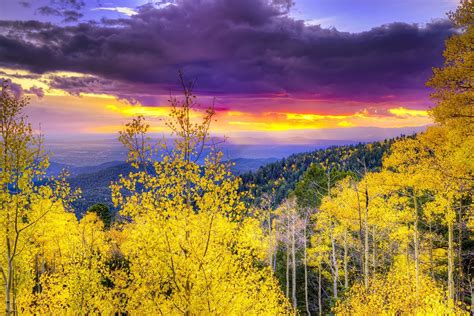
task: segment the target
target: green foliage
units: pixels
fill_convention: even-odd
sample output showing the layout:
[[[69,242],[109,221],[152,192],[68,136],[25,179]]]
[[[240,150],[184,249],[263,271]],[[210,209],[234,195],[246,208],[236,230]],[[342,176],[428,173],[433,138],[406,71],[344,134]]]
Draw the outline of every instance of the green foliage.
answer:
[[[80,198],[73,202],[73,206],[77,217],[80,218],[89,207],[97,203],[102,203],[106,205],[115,213],[116,209],[113,205],[111,195],[111,191],[109,187],[112,182],[118,181],[121,175],[128,174],[135,169],[129,164],[123,163],[118,165],[112,166],[95,172],[80,174],[69,179],[69,182],[72,188],[81,188],[82,193]]]
[[[241,175],[243,182],[242,190],[251,190],[258,202],[263,193],[274,193],[275,197],[274,202],[274,206],[278,205],[288,196],[289,192],[295,190],[297,184],[311,164],[322,164],[327,168],[353,172],[358,175],[362,175],[364,171],[363,165],[365,164],[367,171],[378,171],[381,169],[383,156],[388,153],[391,145],[400,138],[405,138],[406,136],[372,143],[332,147],[311,152],[295,154],[288,157],[277,162],[263,166],[255,172],[246,173]]]
[[[102,221],[106,229],[110,228],[110,227],[112,223],[112,218],[113,216],[111,211],[108,206],[102,203],[98,203],[93,205],[86,211],[89,213],[95,213]]]
[[[87,167],[81,167],[80,173],[69,178],[68,180],[72,188],[81,188],[81,197],[76,200],[72,203],[75,213],[80,219],[90,206],[97,203],[102,203],[108,206],[114,214],[118,211],[113,205],[111,197],[110,183],[118,181],[121,175],[125,175],[135,170],[129,163],[116,163],[110,166],[103,167],[100,165],[90,169],[86,172],[83,170]],[[274,162],[275,158],[250,159],[242,158],[228,161],[231,165],[230,168],[233,174],[238,175],[248,172],[250,170],[255,171],[263,165]]]
[[[296,184],[295,193],[297,200],[299,206],[303,207],[318,208],[320,205],[323,197],[327,195],[331,188],[339,181],[350,175],[355,177],[355,174],[349,171],[341,171],[337,169],[326,169],[320,165],[312,163],[302,177],[302,179]]]

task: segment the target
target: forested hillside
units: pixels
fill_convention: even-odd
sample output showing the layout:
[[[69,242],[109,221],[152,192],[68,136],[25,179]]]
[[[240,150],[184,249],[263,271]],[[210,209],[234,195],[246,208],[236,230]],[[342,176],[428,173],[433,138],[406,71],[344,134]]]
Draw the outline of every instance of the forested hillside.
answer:
[[[358,172],[363,172],[364,162],[369,171],[376,171],[380,169],[383,155],[388,152],[390,145],[394,143],[397,139],[391,139],[373,143],[332,147],[305,153],[295,154],[281,160],[269,159],[239,159],[231,160],[231,171],[236,175],[240,175],[243,181],[242,188],[245,192],[250,189],[257,201],[263,193],[269,193],[275,190],[275,205],[280,203],[296,185],[306,170],[312,163],[325,164],[337,169]],[[68,181],[73,189],[81,188],[81,196],[73,204],[75,210],[79,216],[95,203],[104,203],[114,210],[109,186],[113,181],[117,181],[121,175],[127,175],[132,169],[129,164],[116,162],[109,166],[91,168],[88,172],[82,168],[66,168],[71,171],[71,176]]]
[[[81,193],[79,197],[72,202],[76,214],[79,218],[83,216],[86,211],[95,204],[100,203],[107,205],[111,210],[116,211],[112,202],[112,199],[110,185],[119,180],[121,175],[128,175],[133,169],[128,163],[121,163],[113,166],[93,172],[88,172],[70,177],[68,181],[73,189],[80,189]]]
[[[377,171],[381,169],[383,155],[389,152],[389,147],[398,139],[389,139],[384,141],[365,144],[361,143],[356,145],[336,146],[325,149],[316,150],[312,152],[295,154],[277,161],[273,158],[267,159],[239,159],[231,160],[231,171],[236,175],[240,175],[243,181],[242,187],[243,191],[251,191],[257,201],[263,193],[275,192],[275,205],[279,204],[295,186],[309,166],[314,163],[327,165],[340,170],[350,171],[363,173],[364,163],[368,171]],[[73,189],[81,188],[81,197],[72,203],[79,216],[95,203],[104,203],[113,209],[110,186],[113,181],[117,181],[121,175],[128,174],[132,169],[129,164],[115,162],[110,166],[106,165],[88,169],[67,167],[71,172],[71,176],[68,181]]]
[[[248,172],[241,175],[243,182],[243,189],[252,191],[255,198],[259,199],[263,193],[272,193],[274,196],[274,201],[275,205],[279,204],[283,199],[287,197],[289,192],[295,189],[296,185],[311,164],[320,164],[331,168],[358,173],[363,173],[365,168],[369,171],[379,171],[382,165],[382,159],[384,155],[389,153],[390,146],[400,138],[365,144],[362,143],[355,145],[340,146],[317,150],[313,152],[295,154],[276,162],[260,167],[256,172]]]
[[[97,166],[85,167],[74,167],[56,164],[48,169],[48,174],[55,175],[59,175],[61,170],[67,170],[69,173],[68,181],[73,189],[80,189],[81,193],[79,197],[71,203],[79,219],[88,208],[92,207],[94,204],[101,203],[106,205],[115,212],[116,210],[113,205],[110,186],[112,182],[119,180],[120,176],[129,174],[133,169],[128,163],[115,161],[116,162],[105,163]],[[230,169],[235,176],[250,171],[255,171],[263,165],[274,162],[276,158],[258,159],[253,159],[239,158],[228,161],[231,164]]]

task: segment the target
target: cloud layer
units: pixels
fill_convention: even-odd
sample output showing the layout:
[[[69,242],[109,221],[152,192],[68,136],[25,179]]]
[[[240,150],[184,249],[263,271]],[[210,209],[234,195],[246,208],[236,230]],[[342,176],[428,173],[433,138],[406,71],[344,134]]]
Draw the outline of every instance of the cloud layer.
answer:
[[[367,32],[352,34],[305,24],[288,16],[289,2],[285,0],[272,1],[262,0],[177,0],[171,5],[155,7],[148,5],[137,8],[137,14],[127,18],[84,23],[71,26],[62,26],[34,21],[0,21],[0,66],[27,70],[33,73],[60,71],[70,71],[87,74],[87,78],[53,78],[52,85],[75,94],[83,92],[110,93],[119,96],[147,100],[154,94],[166,93],[175,87],[177,69],[183,69],[189,77],[197,78],[199,90],[204,94],[225,95],[263,95],[277,98],[287,95],[311,98],[368,101],[382,101],[392,99],[413,100],[427,94],[423,87],[433,68],[441,63],[444,40],[455,31],[449,22],[437,21],[424,26],[395,23],[378,27]]]

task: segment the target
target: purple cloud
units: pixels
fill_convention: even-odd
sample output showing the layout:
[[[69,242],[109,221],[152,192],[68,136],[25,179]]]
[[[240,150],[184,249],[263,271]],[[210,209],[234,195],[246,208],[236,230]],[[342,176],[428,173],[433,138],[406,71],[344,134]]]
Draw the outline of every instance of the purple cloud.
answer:
[[[426,94],[422,85],[430,77],[432,67],[441,65],[444,40],[455,31],[448,21],[438,21],[423,26],[400,23],[389,24],[361,33],[347,33],[315,26],[307,26],[301,21],[288,17],[287,12],[291,2],[286,0],[271,1],[263,0],[211,0],[205,1],[177,0],[165,7],[141,6],[133,17],[85,23],[73,26],[60,26],[32,21],[0,21],[0,65],[29,70],[36,73],[60,70],[81,72],[94,76],[88,83],[75,77],[76,85],[57,78],[51,83],[55,87],[62,87],[72,93],[103,91],[112,91],[119,96],[118,87],[127,87],[126,93],[136,97],[164,93],[175,87],[177,69],[183,69],[189,77],[197,77],[200,93],[244,95],[251,94],[283,94],[313,96],[317,98],[335,98],[365,101],[383,100],[389,97],[412,99]]]
[[[12,95],[13,94],[16,98],[20,98],[24,95],[24,91],[21,85],[14,83],[9,79],[1,78],[0,79],[0,86],[4,86],[5,83]]]
[[[43,6],[41,7],[40,7],[35,11],[39,14],[46,16],[60,16],[61,14],[62,13],[58,10],[52,7],[48,6]]]
[[[42,88],[34,86],[29,89],[23,91],[26,93],[31,94],[37,95],[36,96],[40,99],[44,97],[45,94]]]
[[[15,83],[10,79],[0,78],[0,87],[1,85],[2,87],[5,82],[9,88],[11,92],[16,98],[20,98],[24,96],[25,92],[27,94],[31,94],[35,95],[39,98],[43,98],[44,96],[44,92],[42,88],[34,86],[30,88],[25,90],[20,84]]]

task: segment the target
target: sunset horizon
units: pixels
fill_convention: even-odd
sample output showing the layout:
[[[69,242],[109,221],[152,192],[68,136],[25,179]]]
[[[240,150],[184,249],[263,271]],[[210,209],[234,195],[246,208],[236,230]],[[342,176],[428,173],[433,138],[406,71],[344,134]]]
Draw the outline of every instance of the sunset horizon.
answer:
[[[379,11],[385,7],[375,1],[361,1],[360,11],[353,9],[344,12],[344,16],[327,18],[346,3],[342,1],[314,3],[306,0],[265,2],[241,1],[159,1],[153,6],[151,2],[120,0],[104,5],[90,1],[65,1],[59,2],[6,0],[1,3],[0,78],[10,81],[14,90],[31,98],[31,104],[27,112],[35,128],[40,126],[46,137],[66,135],[83,138],[116,134],[133,116],[145,115],[152,125],[151,132],[167,134],[163,121],[169,113],[168,96],[179,94],[178,71],[183,71],[187,80],[195,80],[195,92],[201,106],[198,112],[214,105],[216,114],[211,133],[242,143],[253,143],[257,137],[264,141],[289,143],[280,134],[288,132],[288,138],[304,138],[309,145],[312,140],[326,139],[360,141],[376,140],[373,135],[380,134],[380,140],[421,131],[432,123],[428,110],[434,105],[424,84],[432,74],[431,68],[441,66],[444,41],[455,32],[445,14],[456,7],[456,1],[442,1],[437,5],[431,5],[429,1],[419,0],[412,6],[418,15],[405,11],[408,2],[386,3],[387,19],[381,24]],[[357,22],[357,16],[365,16],[364,24]],[[31,58],[20,57],[26,50]],[[374,13],[361,11],[372,7]]]

